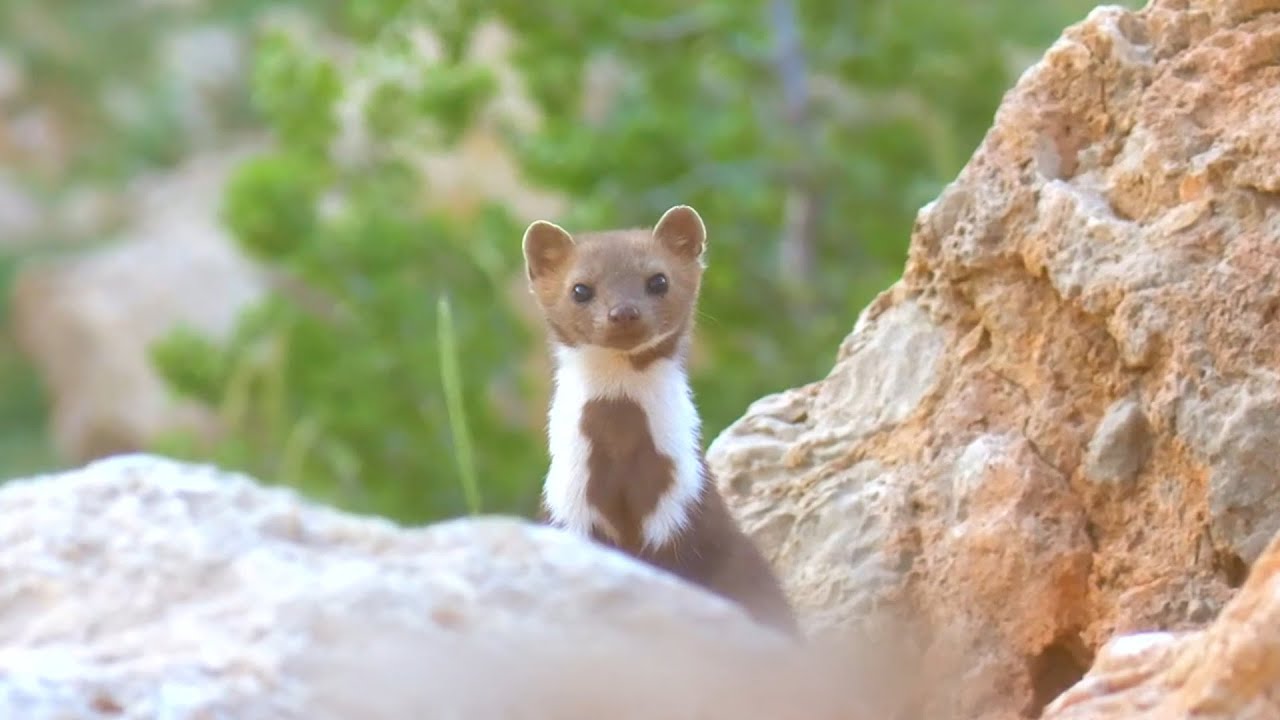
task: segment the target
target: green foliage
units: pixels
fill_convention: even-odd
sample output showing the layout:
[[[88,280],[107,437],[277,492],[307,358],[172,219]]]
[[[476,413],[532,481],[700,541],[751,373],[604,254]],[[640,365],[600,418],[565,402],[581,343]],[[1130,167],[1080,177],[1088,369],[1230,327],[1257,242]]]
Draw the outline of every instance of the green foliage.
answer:
[[[682,201],[698,208],[708,223],[712,253],[700,333],[710,360],[694,381],[711,434],[739,415],[752,398],[823,376],[834,360],[834,349],[868,299],[900,274],[915,213],[957,173],[990,124],[995,106],[1018,72],[1009,57],[1023,43],[1037,51],[1091,6],[1080,1],[1036,5],[1000,0],[943,5],[925,0],[876,0],[853,3],[801,0],[793,2],[810,102],[804,119],[787,116],[787,83],[781,76],[780,24],[770,12],[781,4],[631,0],[605,5],[583,1],[558,3],[555,12],[517,0],[496,0],[490,5],[517,32],[516,63],[546,116],[540,133],[514,141],[529,177],[578,200],[565,225],[650,224],[669,206]],[[810,195],[821,207],[811,241],[815,262],[798,287],[779,276],[779,241],[784,234],[788,189]],[[629,71],[603,118],[584,123],[576,110],[584,99],[584,60],[593,54],[617,58]]]
[[[222,214],[225,224],[247,250],[255,256],[267,259],[277,259],[287,256],[298,248],[315,226],[315,206],[319,193],[322,167],[299,152],[282,152],[252,158],[239,168],[229,182]]]
[[[154,344],[148,351],[153,364],[167,369],[167,381],[177,393],[213,406],[219,402],[221,392],[229,383],[230,379],[227,369],[222,363],[223,357],[219,347],[197,331],[185,326],[179,326]]]
[[[240,242],[269,263],[277,291],[246,318],[225,348],[177,335],[156,350],[157,363],[177,390],[215,402],[232,430],[214,449],[172,444],[301,488],[345,506],[417,521],[473,510],[532,512],[546,462],[542,429],[512,408],[528,397],[518,375],[522,358],[542,351],[507,302],[509,286],[522,270],[518,239],[526,222],[499,205],[449,213],[423,209],[424,186],[411,165],[415,157],[456,143],[498,88],[492,72],[468,59],[469,38],[482,20],[496,19],[515,32],[510,60],[542,115],[535,132],[502,131],[528,182],[574,199],[566,217],[550,218],[572,229],[651,224],[672,204],[690,203],[710,227],[711,258],[698,332],[706,354],[693,379],[710,438],[762,394],[814,380],[829,371],[835,348],[867,301],[900,273],[913,216],[957,172],[988,126],[1001,95],[1021,69],[1009,58],[1024,45],[1037,53],[1065,24],[1081,18],[1089,5],[1077,0],[1030,5],[1007,0],[945,4],[911,0],[680,3],[672,0],[589,2],[351,0],[331,28],[358,44],[358,59],[343,63],[284,35],[269,36],[260,47],[253,85],[255,106],[275,132],[278,148],[246,164],[227,188],[225,218]],[[361,159],[336,162],[329,152],[337,127],[334,103],[364,87],[362,112],[373,141]],[[804,244],[812,254],[812,265],[781,273],[781,243],[796,197],[816,207]],[[408,30],[431,27],[442,40],[441,60],[431,61],[412,50]],[[592,62],[604,57],[622,68],[611,87],[588,86]],[[795,13],[800,54],[779,51],[788,7]]]
[[[332,63],[301,51],[285,33],[278,32],[267,35],[261,43],[253,79],[253,99],[267,120],[280,136],[288,139],[291,147],[301,152],[322,153],[338,127],[333,108],[341,89],[337,72]]]
[[[268,264],[278,292],[245,317],[225,347],[177,332],[155,347],[152,356],[175,390],[217,405],[233,434],[210,449],[183,438],[168,438],[163,449],[176,454],[206,456],[300,488],[334,503],[411,521],[479,508],[481,496],[494,507],[529,508],[538,491],[535,444],[488,400],[496,382],[514,383],[514,359],[531,341],[510,308],[496,301],[514,267],[510,258],[485,252],[485,243],[470,237],[477,229],[493,237],[518,236],[521,228],[498,207],[471,218],[419,211],[420,179],[403,156],[385,149],[354,164],[337,164],[325,150],[337,129],[333,104],[346,83],[332,64],[281,33],[264,38],[254,83],[255,103],[276,133],[278,147],[243,164],[226,188],[223,218],[242,246]],[[467,67],[425,73],[419,85],[394,77],[373,88],[364,113],[376,119],[378,146],[422,141],[412,121],[433,118],[448,139],[461,130],[492,87],[487,71]],[[327,212],[319,212],[326,197],[337,198]]]
[[[173,164],[190,148],[181,117],[182,80],[164,54],[163,43],[179,32],[199,27],[243,28],[260,9],[254,0],[232,0],[220,3],[181,3],[103,2],[96,0],[9,0],[0,3],[0,44],[7,59],[18,61],[26,81],[19,97],[5,108],[7,113],[37,107],[56,116],[60,141],[69,145],[67,167],[53,177],[35,177],[54,192],[71,181],[121,183],[141,172]],[[248,119],[233,96],[205,120],[220,128],[235,129]],[[325,4],[312,1],[310,11],[315,13]]]

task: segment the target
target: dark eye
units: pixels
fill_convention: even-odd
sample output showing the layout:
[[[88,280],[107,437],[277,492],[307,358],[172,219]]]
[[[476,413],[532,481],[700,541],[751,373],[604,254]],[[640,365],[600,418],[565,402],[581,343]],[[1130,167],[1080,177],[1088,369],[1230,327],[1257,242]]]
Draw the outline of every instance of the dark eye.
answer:
[[[668,279],[664,274],[659,273],[650,277],[646,282],[646,292],[651,295],[664,295],[668,289]]]
[[[585,303],[591,300],[594,296],[594,290],[589,286],[580,283],[574,285],[571,292],[572,297],[575,302],[581,303]]]

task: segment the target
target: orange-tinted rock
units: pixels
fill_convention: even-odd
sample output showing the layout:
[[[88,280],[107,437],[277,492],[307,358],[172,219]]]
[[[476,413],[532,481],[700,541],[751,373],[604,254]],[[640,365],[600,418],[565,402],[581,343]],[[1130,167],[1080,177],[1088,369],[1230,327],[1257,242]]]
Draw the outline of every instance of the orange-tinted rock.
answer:
[[[881,611],[913,619],[922,634],[924,663],[957,679],[925,700],[923,717],[1006,718],[1031,716],[1083,674],[1101,644],[1118,633],[1195,630],[1215,617],[1280,523],[1280,132],[1280,2],[1157,0],[1139,13],[1104,6],[1067,31],[1006,95],[990,132],[958,178],[918,215],[904,278],[863,312],[828,378],[761,400],[716,440],[709,455],[720,484],[751,533],[768,549],[811,628],[878,622]]]
[[[1104,645],[1095,664],[1082,681],[1051,703],[1044,715],[1045,720],[1178,720],[1193,718],[1204,720],[1261,720],[1280,717],[1280,535],[1276,536],[1253,568],[1248,581],[1215,622],[1204,631],[1179,634],[1156,632],[1120,636]]]

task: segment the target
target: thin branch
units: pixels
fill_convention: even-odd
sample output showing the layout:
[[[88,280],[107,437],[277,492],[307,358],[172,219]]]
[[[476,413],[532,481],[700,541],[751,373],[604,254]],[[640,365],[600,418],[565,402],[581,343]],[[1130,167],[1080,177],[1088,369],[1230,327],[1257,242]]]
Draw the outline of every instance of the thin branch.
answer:
[[[808,120],[808,86],[806,64],[802,49],[792,0],[771,0],[769,8],[770,21],[775,33],[775,66],[780,80],[787,120],[794,125],[800,125]]]
[[[308,285],[294,274],[276,267],[265,267],[262,272],[267,288],[292,304],[306,314],[330,324],[335,324],[352,320],[352,317],[335,298]]]
[[[714,31],[722,21],[721,13],[709,11],[704,8],[670,16],[661,20],[654,21],[623,17],[617,21],[620,34],[629,41],[636,42],[661,44],[681,41]]]
[[[787,192],[784,228],[779,248],[780,268],[784,284],[802,287],[811,276],[814,264],[814,248],[818,222],[823,210],[817,179],[808,164],[815,161],[814,134],[811,121],[808,71],[801,43],[793,0],[771,0],[769,4],[769,21],[775,36],[774,66],[780,83],[786,121],[798,146],[804,148],[793,171]]]

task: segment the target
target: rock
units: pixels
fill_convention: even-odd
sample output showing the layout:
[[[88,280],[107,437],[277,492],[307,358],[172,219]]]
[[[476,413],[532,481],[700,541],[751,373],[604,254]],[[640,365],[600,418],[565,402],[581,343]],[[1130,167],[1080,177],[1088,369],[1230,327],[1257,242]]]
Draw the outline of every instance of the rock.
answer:
[[[1280,1],[1156,0],[1139,12],[1104,6],[1067,31],[1007,94],[985,139],[955,181],[919,213],[903,278],[864,310],[827,378],[761,400],[711,444],[709,461],[730,503],[784,575],[788,590],[813,629],[878,623],[882,614],[915,619],[926,665],[961,673],[924,701],[922,717],[1031,717],[1084,673],[1102,644],[1119,632],[1197,630],[1222,607],[1280,524],[1280,333],[1273,330],[1280,314],[1280,134]]]
[[[251,262],[238,251],[216,220],[221,183],[247,150],[235,148],[192,159],[173,173],[135,181],[132,191],[138,219],[122,234],[127,240],[80,254],[26,262],[14,280],[12,324],[21,351],[33,361],[51,398],[52,441],[61,458],[77,463],[119,452],[140,450],[164,431],[185,428],[203,434],[214,433],[216,424],[211,410],[174,398],[149,361],[149,344],[180,323],[217,338],[227,335],[241,309],[260,298],[264,285]]]
[[[26,82],[25,72],[23,67],[10,52],[0,52],[0,106],[15,101],[24,89]]]
[[[7,162],[43,177],[56,177],[67,169],[72,151],[66,129],[59,124],[59,119],[50,108],[35,106],[23,110],[6,119],[4,127],[0,128],[4,135],[3,144]]]
[[[817,676],[788,661],[793,647],[783,636],[753,623],[735,606],[618,553],[550,528],[503,517],[461,519],[419,528],[401,528],[379,518],[353,516],[309,503],[290,490],[265,487],[247,477],[145,455],[114,457],[65,474],[8,482],[0,491],[0,716],[38,720],[81,718],[397,719],[410,717],[523,718],[744,718],[854,718],[815,692]]]
[[[1261,720],[1280,717],[1280,587],[1280,535],[1276,536],[1256,563],[1247,582],[1211,626],[1202,631],[1185,633],[1151,632],[1124,635],[1105,643],[1094,665],[1082,681],[1053,701],[1046,709],[1044,720],[1106,720],[1113,718],[1140,720],[1195,718],[1206,720]]]
[[[190,141],[201,148],[211,146],[220,139],[218,120],[227,113],[222,109],[245,81],[247,52],[244,39],[231,27],[215,24],[208,24],[185,28],[164,37],[160,52],[166,67],[170,72],[169,81],[172,86],[177,105],[175,110]]]
[[[9,252],[27,246],[45,221],[41,207],[31,194],[24,189],[17,180],[8,173],[0,171],[0,252]]]
[[[1148,423],[1137,402],[1131,399],[1122,399],[1113,404],[1102,419],[1088,445],[1083,472],[1085,478],[1096,483],[1128,483],[1134,478],[1145,461],[1150,450],[1150,432]]]
[[[55,212],[57,223],[56,233],[63,237],[81,239],[105,236],[129,219],[126,215],[121,193],[88,184],[79,184],[68,187],[59,199]]]

